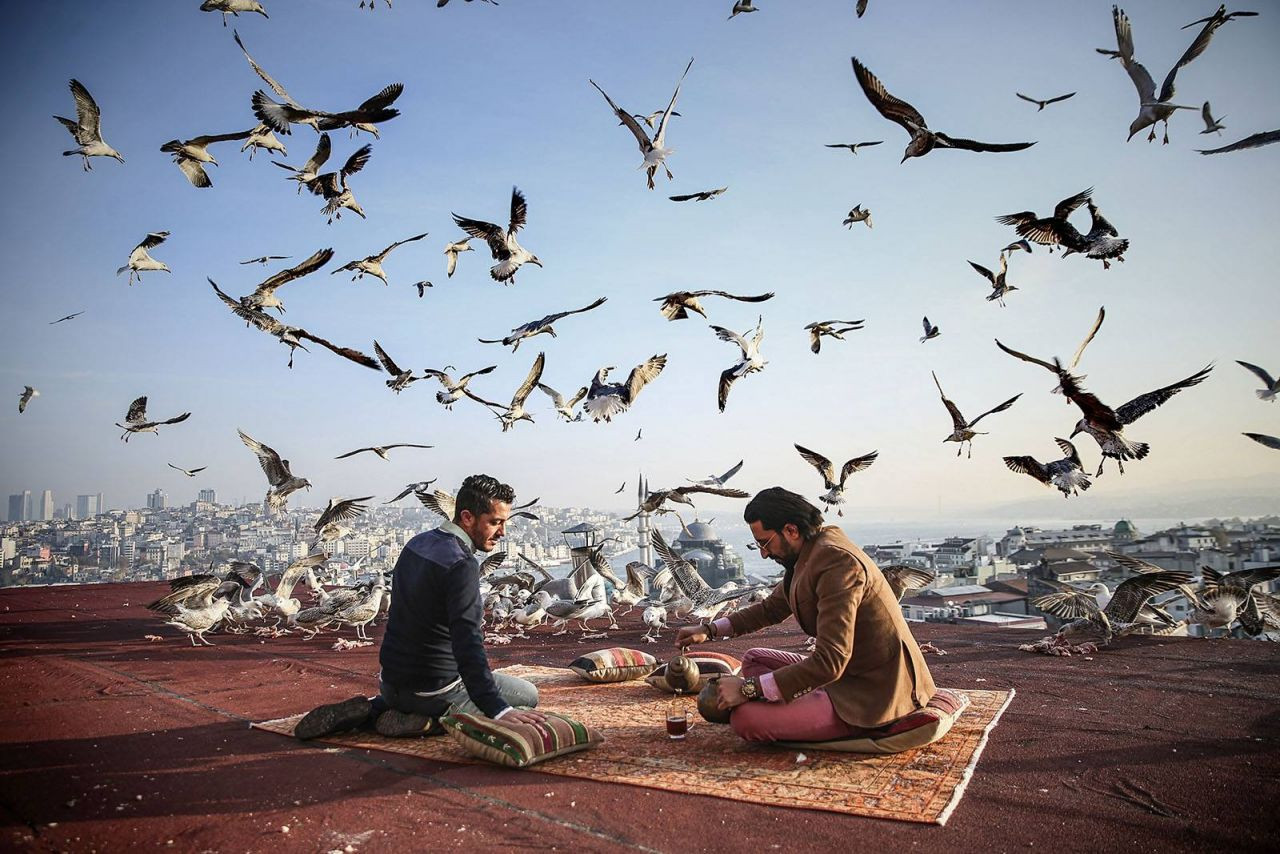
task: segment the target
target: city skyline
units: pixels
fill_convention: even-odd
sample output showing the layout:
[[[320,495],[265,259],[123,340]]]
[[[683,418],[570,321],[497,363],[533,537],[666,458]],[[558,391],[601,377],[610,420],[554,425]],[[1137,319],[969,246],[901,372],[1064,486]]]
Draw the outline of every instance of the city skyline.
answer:
[[[10,175],[5,227],[11,274],[0,290],[11,327],[0,347],[14,397],[28,383],[41,391],[22,414],[1,408],[0,494],[105,495],[134,506],[157,487],[182,504],[203,488],[258,502],[267,484],[237,428],[278,450],[315,488],[292,499],[321,506],[328,495],[390,497],[414,480],[453,490],[465,475],[483,470],[552,505],[630,509],[641,472],[655,488],[706,477],[747,461],[731,484],[752,492],[778,483],[816,501],[822,482],[791,446],[795,442],[841,461],[878,449],[877,464],[851,478],[842,525],[891,519],[927,525],[985,517],[1022,505],[1086,520],[1197,494],[1209,517],[1218,499],[1257,493],[1261,513],[1280,455],[1240,436],[1245,430],[1280,435],[1280,408],[1259,401],[1237,358],[1280,371],[1270,320],[1280,248],[1270,239],[1280,146],[1206,158],[1194,152],[1266,129],[1280,111],[1280,95],[1255,83],[1276,76],[1280,13],[1229,22],[1178,79],[1179,103],[1212,102],[1228,130],[1206,136],[1194,110],[1173,117],[1170,146],[1123,138],[1137,104],[1121,66],[1093,51],[1116,46],[1109,2],[1029,10],[1005,3],[931,4],[926,15],[889,6],[856,21],[845,3],[778,4],[727,23],[714,4],[658,3],[669,36],[651,39],[652,9],[543,3],[418,5],[356,16],[347,0],[331,0],[227,26],[180,4],[132,2],[106,16],[15,7],[5,65]],[[505,401],[539,351],[546,352],[545,382],[568,395],[607,364],[616,378],[655,353],[668,353],[668,367],[614,424],[563,424],[538,391],[529,403],[537,421],[504,434],[486,409],[465,399],[445,412],[429,379],[394,395],[379,376],[314,347],[287,369],[285,348],[239,322],[213,296],[205,277],[238,296],[279,268],[238,263],[261,254],[305,256],[332,245],[333,264],[283,291],[289,322],[370,354],[375,337],[405,369],[499,367],[474,382],[478,395]],[[257,61],[304,102],[335,108],[403,80],[402,115],[381,126],[381,140],[331,133],[336,163],[369,141],[374,156],[352,183],[370,216],[325,224],[315,197],[296,194],[281,170],[220,145],[212,190],[194,189],[158,147],[168,138],[248,129],[256,78],[230,36],[235,27]],[[1006,454],[1050,459],[1080,413],[1049,393],[1051,376],[996,351],[992,338],[1042,358],[1072,353],[1102,304],[1108,317],[1081,364],[1089,388],[1113,405],[1216,363],[1215,372],[1130,428],[1153,452],[1069,500],[1002,465]],[[1015,252],[1007,308],[989,302],[969,260],[990,267],[1015,235],[993,217],[1028,208],[1042,213],[1086,186],[1131,246],[1122,265]],[[737,355],[698,318],[668,323],[652,300],[674,290],[705,288],[779,295],[759,306],[708,299],[709,322],[742,332],[764,314],[766,370],[736,383],[724,414],[716,412],[716,379]],[[849,67],[853,55],[948,133],[1038,145],[1009,155],[941,151],[898,165],[904,134],[867,104]],[[513,184],[528,196],[529,221],[520,238],[547,266],[522,270],[511,288],[490,281],[485,247],[460,256],[456,275],[446,278],[442,246],[462,236],[448,214],[502,221]],[[645,191],[634,144],[587,78],[637,112],[662,108],[689,56],[695,57],[669,130],[675,180]],[[1158,78],[1176,60],[1211,4],[1128,2],[1139,57]],[[81,79],[102,106],[104,135],[127,156],[82,172],[54,115],[73,112],[67,78]],[[1013,408],[984,420],[971,459],[956,456],[931,372],[970,416],[1021,392]],[[602,295],[610,302],[518,350],[477,343],[544,314],[581,306]],[[129,286],[115,272],[144,233],[172,231],[154,255],[174,268]],[[192,418],[123,444],[113,424],[140,394],[160,418],[191,410]],[[430,235],[387,259],[389,286],[328,271],[424,230]],[[804,324],[829,317],[866,318],[866,327],[811,354]],[[358,50],[348,64],[314,52],[338,20]],[[314,150],[315,133],[297,126],[280,161],[299,165]],[[340,460],[350,449],[393,441],[435,445]],[[697,500],[703,515],[740,518],[742,501]],[[1077,96],[1039,111],[1014,96],[1074,91]],[[666,196],[729,185],[726,194],[705,202],[671,203]],[[855,203],[874,211],[874,228],[840,226]],[[972,50],[992,40],[991,21],[1000,21],[999,52],[973,63]],[[941,338],[919,344],[921,315],[942,326]],[[824,144],[885,139],[853,156]],[[1098,466],[1097,446],[1079,436],[1087,471]],[[209,467],[191,480],[166,466]],[[434,281],[420,300],[411,283]]]

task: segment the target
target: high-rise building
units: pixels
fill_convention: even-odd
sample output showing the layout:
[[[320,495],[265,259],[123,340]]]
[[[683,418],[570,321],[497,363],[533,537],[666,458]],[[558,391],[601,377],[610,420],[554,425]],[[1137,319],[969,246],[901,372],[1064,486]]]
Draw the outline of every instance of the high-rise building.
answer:
[[[103,514],[107,512],[107,509],[104,498],[103,493],[96,493],[97,503],[96,514]]]
[[[162,489],[157,488],[155,491],[147,496],[147,508],[154,510],[163,510],[167,508],[167,497]]]
[[[197,501],[213,504],[217,503],[216,489],[201,489],[198,493]]]
[[[54,513],[54,508],[53,495],[51,490],[47,489],[42,492],[35,506],[32,516],[32,520],[45,521],[49,521],[53,519]]]
[[[102,511],[100,495],[78,495],[76,501],[74,518],[79,519],[88,519],[99,515]]]
[[[26,492],[15,494],[9,496],[8,511],[7,521],[25,521],[27,517],[27,505],[29,501],[30,493]]]

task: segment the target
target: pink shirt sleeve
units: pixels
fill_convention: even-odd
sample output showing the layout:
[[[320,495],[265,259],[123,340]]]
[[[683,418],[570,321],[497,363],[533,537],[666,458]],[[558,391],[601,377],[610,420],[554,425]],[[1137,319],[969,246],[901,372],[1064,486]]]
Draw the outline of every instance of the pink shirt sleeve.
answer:
[[[769,672],[758,677],[759,683],[764,699],[769,702],[778,702],[782,700],[782,696],[774,678],[773,673]]]
[[[716,638],[721,639],[733,637],[731,621],[726,617],[715,620],[713,622]]]

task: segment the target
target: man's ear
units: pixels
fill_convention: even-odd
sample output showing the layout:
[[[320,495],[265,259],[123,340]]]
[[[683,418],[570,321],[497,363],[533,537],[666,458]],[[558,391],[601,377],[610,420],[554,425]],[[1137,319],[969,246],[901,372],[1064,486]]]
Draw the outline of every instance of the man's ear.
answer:
[[[475,521],[475,516],[470,510],[464,509],[459,512],[459,526],[462,527],[473,525]]]

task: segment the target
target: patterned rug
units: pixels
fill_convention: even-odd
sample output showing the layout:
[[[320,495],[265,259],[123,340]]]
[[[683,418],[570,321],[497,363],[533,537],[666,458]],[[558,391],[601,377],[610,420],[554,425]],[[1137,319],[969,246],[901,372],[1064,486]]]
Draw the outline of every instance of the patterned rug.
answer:
[[[540,705],[584,721],[600,730],[606,740],[599,747],[537,764],[535,770],[551,774],[719,797],[768,805],[814,809],[915,822],[944,824],[963,794],[989,734],[1012,699],[1013,691],[968,690],[970,704],[944,738],[923,748],[892,755],[862,755],[814,750],[798,750],[746,744],[726,726],[706,723],[697,715],[695,697],[686,698],[694,721],[685,741],[670,741],[665,734],[665,713],[671,698],[641,681],[606,684],[587,684],[568,669],[515,665],[501,671],[533,681],[540,688]],[[447,736],[412,739],[393,739],[366,732],[340,734],[320,740],[326,743],[412,755],[453,763],[479,764]],[[252,724],[258,728],[290,737],[301,715]]]

